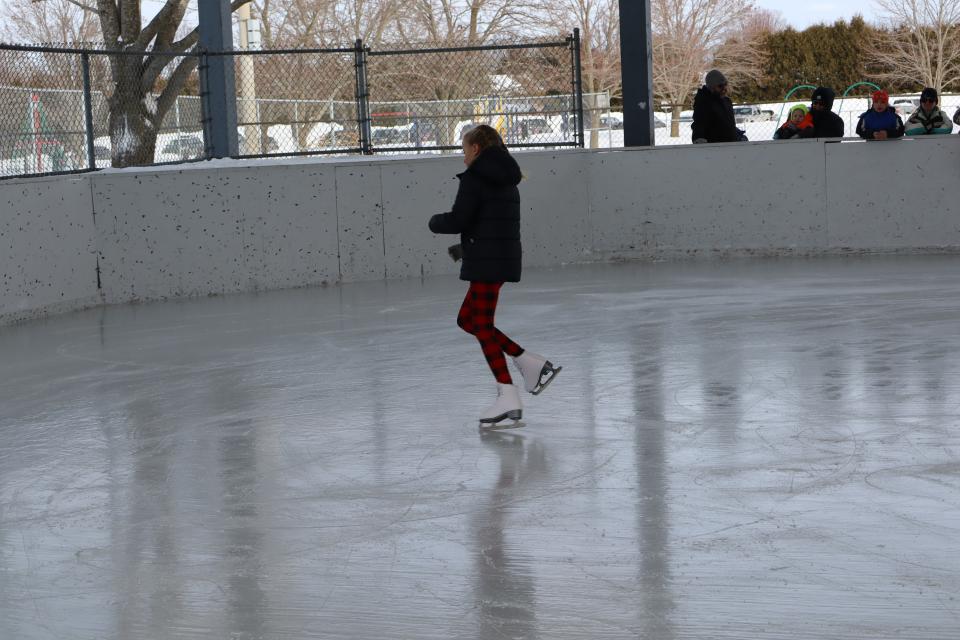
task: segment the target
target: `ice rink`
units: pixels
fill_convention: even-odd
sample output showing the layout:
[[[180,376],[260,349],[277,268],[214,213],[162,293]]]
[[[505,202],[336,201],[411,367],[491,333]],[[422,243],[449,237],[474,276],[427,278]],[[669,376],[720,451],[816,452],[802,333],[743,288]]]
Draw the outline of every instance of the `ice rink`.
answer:
[[[96,309],[0,329],[0,639],[9,640],[502,639],[956,639],[960,619],[960,257],[886,257],[615,264],[528,270],[521,284],[505,286],[496,324],[512,338],[565,368],[542,396],[525,396],[524,429],[479,434],[475,417],[494,397],[494,383],[476,342],[454,324],[466,285],[449,276]]]

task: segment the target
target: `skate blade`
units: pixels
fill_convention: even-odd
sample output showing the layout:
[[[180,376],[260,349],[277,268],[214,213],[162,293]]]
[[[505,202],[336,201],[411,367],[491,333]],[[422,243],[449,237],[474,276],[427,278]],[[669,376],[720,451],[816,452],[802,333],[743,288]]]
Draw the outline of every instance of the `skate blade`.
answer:
[[[548,361],[541,372],[540,379],[537,384],[531,392],[534,395],[538,395],[551,383],[558,373],[562,370],[562,366],[554,368],[550,362]]]
[[[479,428],[479,432],[488,432],[508,430],[521,428],[527,425],[521,420],[517,419],[509,422],[503,421],[496,423],[480,423]]]
[[[479,427],[482,430],[489,430],[517,428],[524,425],[521,421],[522,415],[522,409],[520,410],[513,410],[489,419],[481,419]],[[510,420],[513,422],[504,422]]]

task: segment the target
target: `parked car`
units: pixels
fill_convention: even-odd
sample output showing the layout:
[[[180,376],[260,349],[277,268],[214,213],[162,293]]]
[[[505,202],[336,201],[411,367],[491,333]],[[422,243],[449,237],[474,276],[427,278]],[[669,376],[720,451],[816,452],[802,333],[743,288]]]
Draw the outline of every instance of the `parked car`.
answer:
[[[546,117],[534,116],[518,116],[514,121],[514,126],[518,127],[520,132],[521,137],[525,139],[534,136],[553,133]]]
[[[920,102],[919,98],[900,98],[892,101],[892,105],[898,114],[905,119],[914,113],[920,106]]]
[[[772,111],[768,113],[763,111],[758,107],[754,105],[738,105],[733,107],[735,121],[739,123],[768,121],[772,115]]]
[[[198,134],[174,134],[170,136],[162,134],[158,135],[154,158],[155,163],[178,162],[200,158],[204,155],[205,145],[202,136]]]
[[[613,129],[623,129],[623,113],[612,113],[612,112],[600,116],[599,123],[601,127]]]
[[[371,144],[374,146],[395,145],[400,146],[411,145],[413,122],[407,125],[389,126],[375,126],[371,127]]]

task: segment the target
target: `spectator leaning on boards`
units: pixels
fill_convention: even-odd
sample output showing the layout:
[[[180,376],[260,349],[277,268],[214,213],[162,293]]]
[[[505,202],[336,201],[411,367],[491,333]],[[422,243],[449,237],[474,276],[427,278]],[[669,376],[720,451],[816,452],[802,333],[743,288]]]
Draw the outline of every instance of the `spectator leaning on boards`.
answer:
[[[827,87],[819,87],[814,91],[811,101],[810,113],[813,123],[813,130],[802,130],[801,137],[825,138],[830,137],[844,137],[845,124],[842,118],[832,111],[835,95],[834,91]]]
[[[908,119],[905,124],[905,135],[912,136],[935,134],[948,134],[952,132],[953,124],[938,106],[938,95],[936,90],[930,87],[923,89],[920,99],[920,106]]]
[[[872,94],[873,106],[861,115],[856,130],[857,134],[861,137],[868,140],[885,140],[902,137],[904,131],[904,127],[901,119],[894,108],[889,105],[889,96],[886,91],[878,90]]]
[[[711,70],[706,76],[704,86],[700,88],[696,94],[694,101],[692,128],[692,138],[694,143],[710,143],[743,141],[747,139],[743,131],[737,128],[731,100],[727,96],[727,80],[719,70]]]
[[[806,105],[798,104],[791,107],[788,116],[787,122],[778,129],[774,135],[774,139],[783,140],[804,137],[810,137],[813,131],[813,120]]]

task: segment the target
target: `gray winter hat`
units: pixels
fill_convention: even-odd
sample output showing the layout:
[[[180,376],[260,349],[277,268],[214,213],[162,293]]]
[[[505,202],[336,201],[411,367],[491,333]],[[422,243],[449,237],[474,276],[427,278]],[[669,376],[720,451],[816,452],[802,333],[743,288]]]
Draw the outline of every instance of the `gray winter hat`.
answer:
[[[710,71],[706,74],[705,82],[706,86],[712,88],[722,84],[726,84],[727,80],[723,74],[718,70],[715,69]]]

